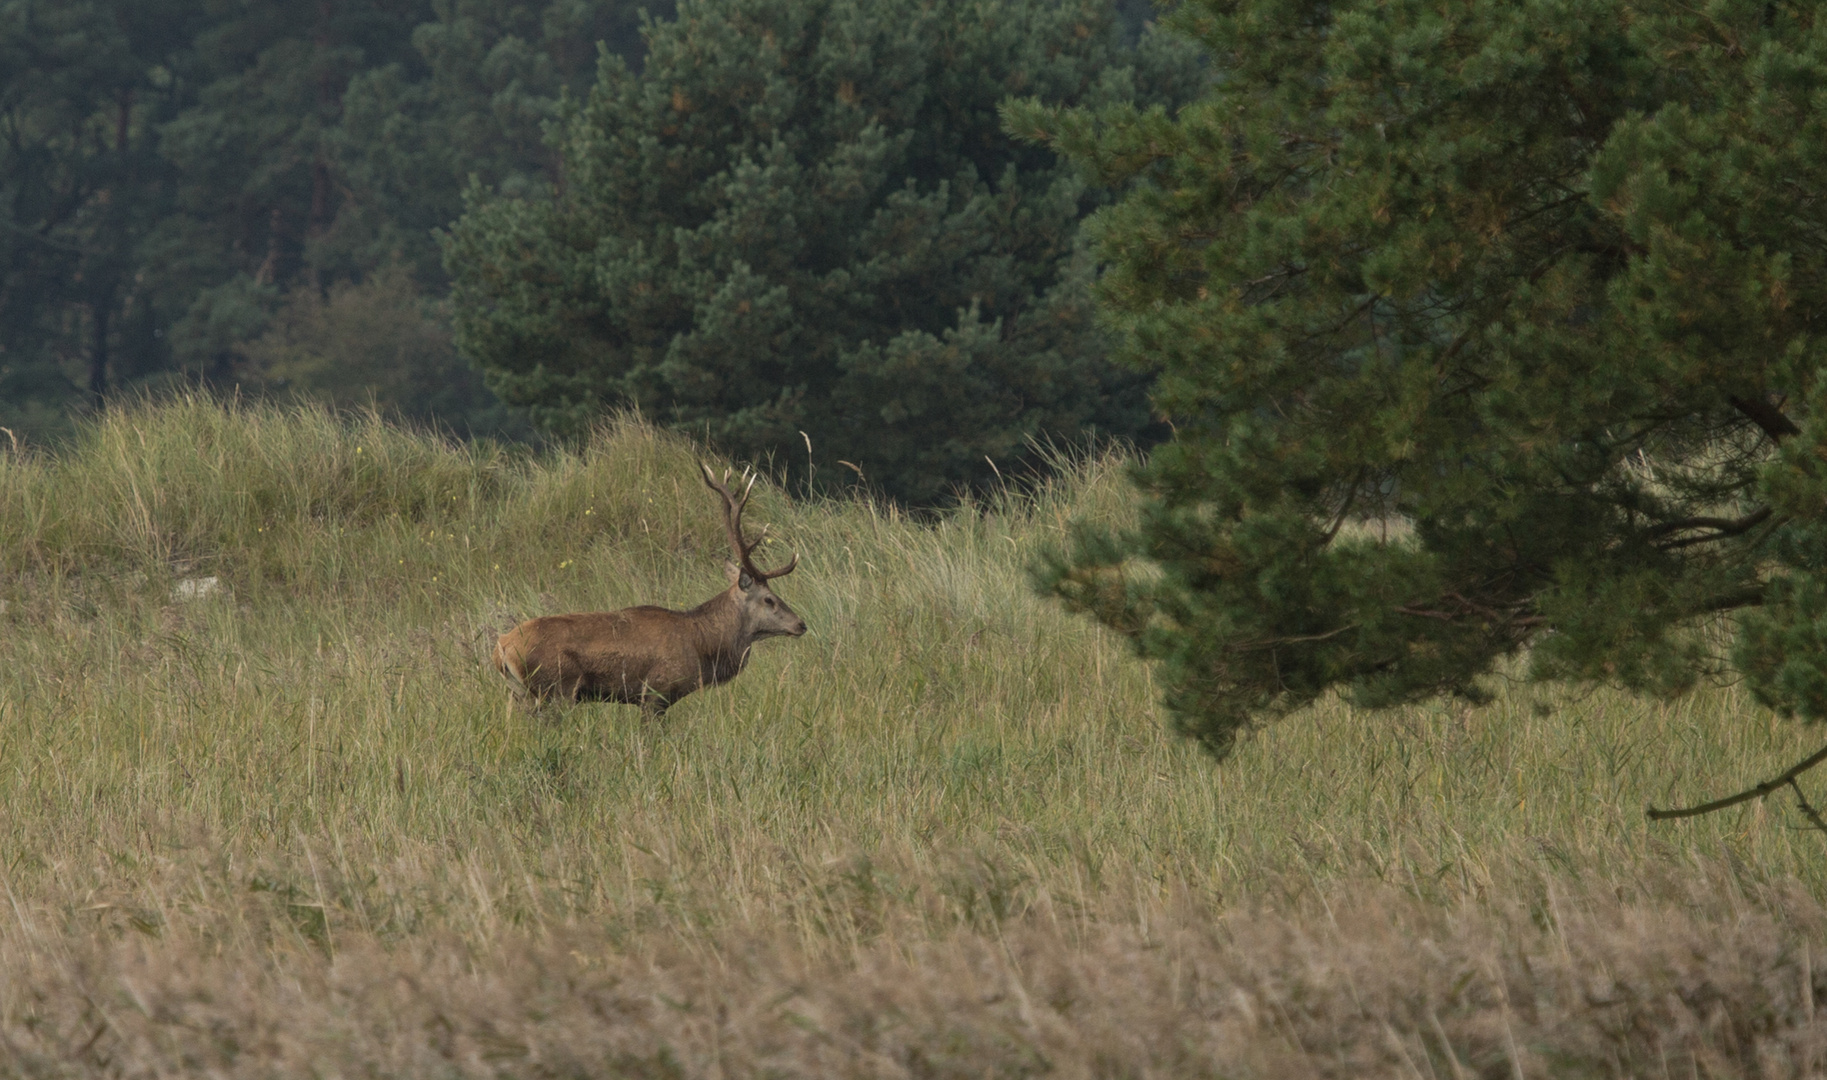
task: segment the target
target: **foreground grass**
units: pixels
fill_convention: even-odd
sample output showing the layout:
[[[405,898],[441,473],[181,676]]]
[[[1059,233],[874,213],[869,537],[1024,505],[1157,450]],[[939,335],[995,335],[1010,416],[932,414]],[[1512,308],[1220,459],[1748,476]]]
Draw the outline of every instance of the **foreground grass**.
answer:
[[[1814,749],[1817,734],[1774,719],[1728,688],[1669,703],[1514,686],[1481,711],[1439,703],[1372,716],[1327,704],[1261,733],[1220,766],[1163,733],[1147,671],[1108,636],[1030,595],[1022,568],[1075,517],[1122,514],[1125,495],[1112,464],[1089,465],[1058,485],[918,524],[860,501],[797,502],[763,491],[751,513],[802,559],[778,589],[813,628],[804,640],[765,643],[741,679],[687,699],[655,726],[625,707],[518,709],[483,659],[495,633],[522,615],[653,602],[688,607],[721,587],[722,529],[685,446],[632,422],[606,428],[584,452],[530,460],[307,412],[233,410],[194,400],[112,415],[59,457],[0,454],[0,862],[13,916],[0,929],[0,1028],[22,1072],[633,1074],[1155,1075],[1633,1073],[1784,1074],[1812,1070],[1823,1029],[1813,1021],[1827,846],[1780,800],[1681,825],[1650,826],[1643,805],[1696,800],[1774,773]],[[210,576],[226,588],[200,600],[177,599]]]

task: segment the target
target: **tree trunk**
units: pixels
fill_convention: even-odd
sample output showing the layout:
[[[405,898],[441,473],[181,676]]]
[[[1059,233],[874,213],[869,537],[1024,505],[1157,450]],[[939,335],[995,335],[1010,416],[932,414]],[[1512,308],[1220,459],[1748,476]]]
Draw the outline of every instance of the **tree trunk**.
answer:
[[[317,24],[314,40],[318,53],[319,70],[316,91],[319,118],[324,125],[330,125],[340,109],[340,95],[334,72],[328,63],[328,55],[334,43],[332,28],[336,5],[333,0],[319,0],[317,7]],[[319,235],[329,227],[331,215],[331,175],[329,162],[324,146],[316,148],[312,166],[312,190],[308,231],[312,235]]]
[[[108,296],[91,304],[94,329],[94,339],[91,350],[89,382],[89,390],[92,404],[98,411],[105,406],[108,383],[110,321],[112,297]]]
[[[131,87],[120,92],[117,103],[116,134],[116,153],[124,155],[127,150],[131,127],[131,116],[135,94]]]

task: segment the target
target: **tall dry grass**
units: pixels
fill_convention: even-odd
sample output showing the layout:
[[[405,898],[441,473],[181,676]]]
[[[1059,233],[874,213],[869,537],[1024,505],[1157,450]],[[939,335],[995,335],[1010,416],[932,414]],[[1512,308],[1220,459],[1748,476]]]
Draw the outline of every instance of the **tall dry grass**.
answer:
[[[17,1074],[664,1075],[1569,1075],[1803,1075],[1816,1067],[1815,983],[1827,847],[1781,799],[1683,825],[1649,825],[1644,804],[1699,798],[1779,771],[1819,739],[1724,688],[1667,704],[1515,686],[1477,712],[1442,703],[1377,715],[1325,704],[1250,739],[1222,766],[1164,735],[1146,670],[1110,637],[1033,596],[1023,568],[1075,518],[1125,512],[1119,462],[1087,462],[1055,484],[918,523],[863,501],[796,501],[764,489],[751,513],[802,559],[778,589],[813,627],[804,640],[765,643],[738,681],[688,698],[656,726],[615,705],[521,710],[482,660],[494,632],[519,615],[650,602],[689,606],[721,587],[722,529],[686,445],[629,420],[605,427],[585,449],[532,459],[327,415],[184,401],[110,413],[58,456],[0,453],[0,882],[0,1052]],[[190,602],[173,589],[208,576],[226,589]]]

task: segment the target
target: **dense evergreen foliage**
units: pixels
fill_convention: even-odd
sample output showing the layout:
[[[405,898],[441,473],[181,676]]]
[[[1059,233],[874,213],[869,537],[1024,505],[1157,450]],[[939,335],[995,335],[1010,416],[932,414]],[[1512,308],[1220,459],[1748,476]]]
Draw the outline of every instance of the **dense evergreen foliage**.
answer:
[[[441,298],[447,289],[433,232],[461,213],[461,191],[471,177],[513,192],[549,187],[556,174],[540,133],[565,93],[582,93],[594,80],[599,41],[639,63],[638,0],[387,0],[284,3],[273,0],[0,0],[0,423],[28,432],[57,429],[69,407],[172,378],[285,389],[354,405],[369,399],[410,414],[437,415],[460,426],[499,427],[504,415],[452,346]],[[330,333],[323,311],[357,311],[370,333]]]
[[[1086,104],[1160,95],[1197,76],[1190,46],[1174,61],[1141,34],[1148,0],[924,7],[897,0],[705,6],[690,26],[674,28],[672,0],[312,0],[0,0],[0,425],[32,439],[67,429],[71,416],[142,389],[180,383],[284,394],[438,420],[460,430],[532,434],[532,419],[558,430],[632,401],[753,454],[811,434],[827,467],[843,456],[908,493],[928,495],[1019,453],[1029,434],[1077,437],[1085,424],[1133,434],[1147,418],[1142,378],[1107,366],[1083,290],[1092,266],[1075,247],[1078,215],[1091,199],[1043,148],[1015,146],[998,130],[995,105],[1013,90]],[[461,355],[440,233],[463,214],[469,184],[498,202],[466,226],[448,253],[474,304],[490,257],[485,232],[525,206],[592,230],[625,276],[669,251],[674,229],[703,227],[726,165],[753,163],[751,211],[787,213],[750,237],[697,233],[699,267],[670,263],[637,327],[581,326],[572,359],[618,332],[680,342],[668,376],[567,372],[540,392],[543,352],[513,353],[513,304],[485,300],[461,324],[475,357]],[[689,169],[651,189],[596,165],[672,123],[676,90]],[[787,308],[768,298],[754,317],[771,326],[830,324],[792,341],[752,320],[712,329],[690,315],[728,290],[788,288]],[[805,178],[831,167],[848,175],[829,202]],[[643,78],[648,18],[668,73]],[[491,394],[471,361],[488,362],[519,411]],[[865,267],[870,228],[901,246]],[[767,89],[765,104],[729,97]],[[650,255],[616,247],[638,239]]]
[[[1015,142],[1002,131],[996,105],[1013,92],[1067,104],[1170,101],[1192,94],[1203,78],[1195,52],[1149,33],[1132,53],[1110,5],[1076,0],[686,0],[675,23],[653,26],[644,73],[608,61],[590,97],[561,127],[564,186],[552,197],[478,193],[447,247],[461,347],[485,366],[495,390],[557,429],[578,429],[607,404],[633,401],[653,420],[704,435],[739,457],[773,456],[778,467],[839,472],[846,465],[897,497],[931,501],[1020,461],[1034,439],[1076,439],[1087,428],[1136,437],[1150,424],[1144,376],[1111,366],[1088,299],[1093,263],[1076,240],[1078,219],[1096,203],[1093,193],[1049,151]]]
[[[1647,0],[1482,0],[1446,6],[1416,1],[1189,0],[1175,18],[1204,43],[1228,77],[1179,116],[1127,108],[1061,114],[1030,103],[1011,112],[1017,129],[1067,150],[1102,181],[1131,188],[1095,225],[1110,271],[1101,284],[1133,361],[1161,370],[1156,399],[1178,434],[1137,471],[1147,509],[1131,533],[1085,533],[1048,573],[1049,585],[1162,660],[1169,701],[1182,727],[1222,753],[1247,725],[1339,687],[1374,706],[1450,691],[1476,697],[1498,661],[1526,651],[1533,676],[1609,682],[1664,693],[1736,668],[1769,703],[1815,721],[1827,717],[1827,386],[1817,316],[1827,305],[1827,27],[1812,4],[1730,0],[1693,5]]]
[[[51,422],[64,400],[101,396],[114,372],[132,375],[160,366],[156,310],[158,285],[140,278],[139,249],[173,206],[174,172],[159,152],[156,131],[180,112],[186,99],[175,74],[199,25],[187,0],[113,3],[102,1],[59,4],[0,3],[0,401],[7,403],[0,420]]]

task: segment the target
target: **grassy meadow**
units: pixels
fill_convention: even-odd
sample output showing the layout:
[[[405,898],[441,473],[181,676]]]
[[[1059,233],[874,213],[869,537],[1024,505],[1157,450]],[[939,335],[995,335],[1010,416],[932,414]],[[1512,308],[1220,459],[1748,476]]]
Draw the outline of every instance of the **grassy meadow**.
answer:
[[[629,706],[521,707],[485,661],[496,633],[529,615],[653,603],[688,608],[723,587],[724,533],[687,444],[629,419],[604,427],[586,449],[529,457],[314,412],[182,400],[110,412],[59,451],[0,451],[0,1076],[1439,1076],[1817,1076],[1826,1061],[1827,846],[1784,794],[1692,822],[1650,824],[1643,807],[1697,802],[1773,775],[1817,748],[1824,734],[1773,717],[1731,687],[1670,702],[1512,684],[1484,709],[1444,701],[1376,715],[1326,703],[1257,733],[1221,764],[1166,733],[1147,669],[1111,636],[1033,595],[1024,567],[1072,521],[1126,512],[1120,461],[1090,461],[1048,486],[918,521],[860,499],[802,500],[762,486],[748,515],[775,538],[757,560],[801,562],[775,589],[811,626],[806,638],[764,642],[736,682],[688,697],[654,725]]]

